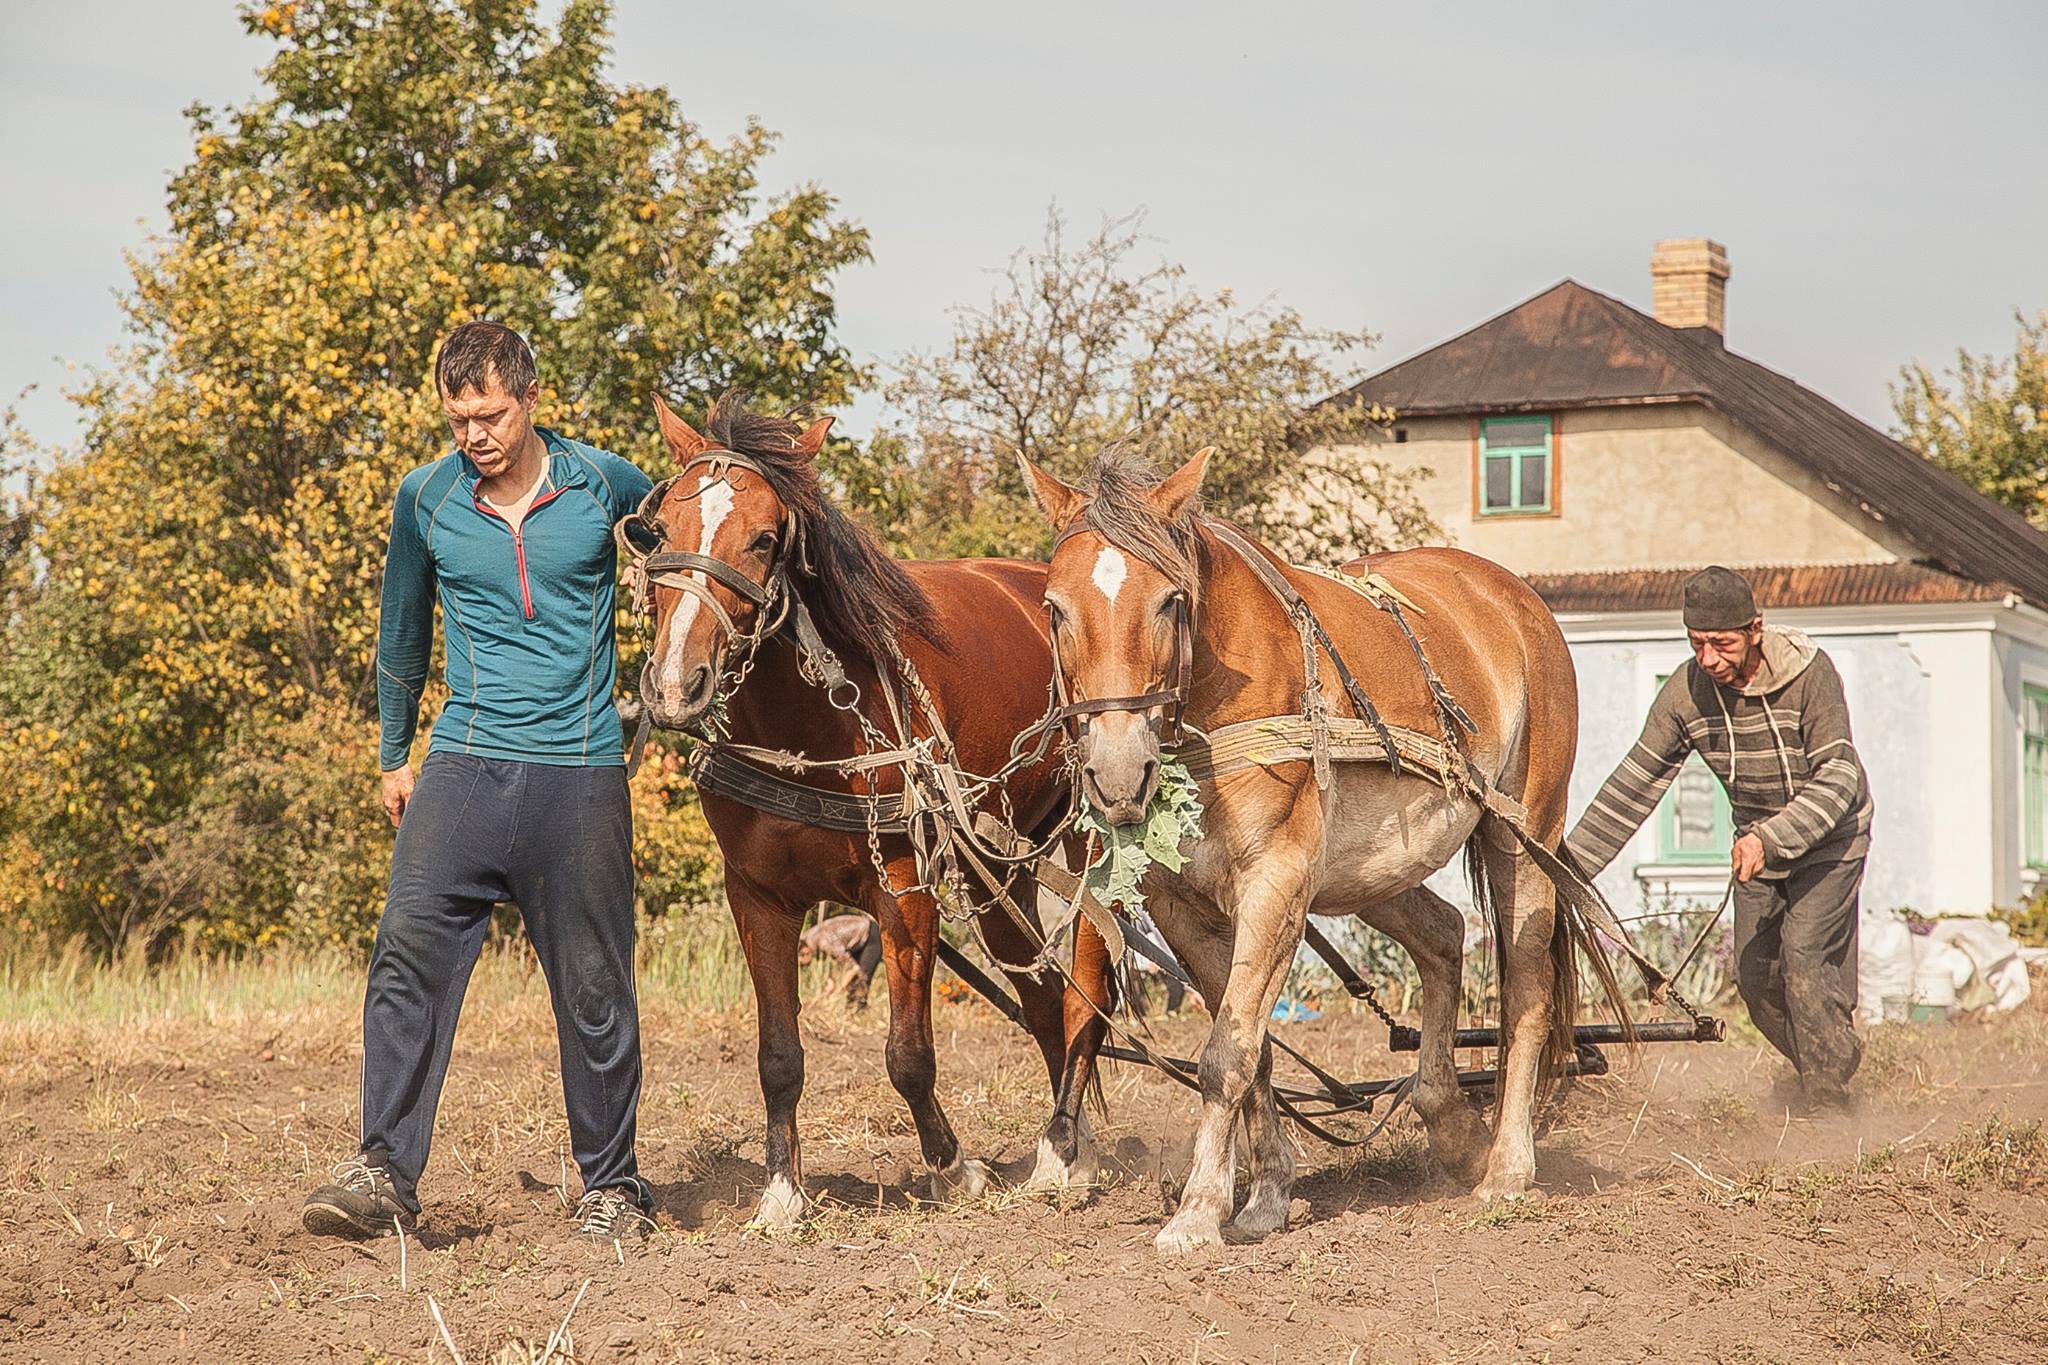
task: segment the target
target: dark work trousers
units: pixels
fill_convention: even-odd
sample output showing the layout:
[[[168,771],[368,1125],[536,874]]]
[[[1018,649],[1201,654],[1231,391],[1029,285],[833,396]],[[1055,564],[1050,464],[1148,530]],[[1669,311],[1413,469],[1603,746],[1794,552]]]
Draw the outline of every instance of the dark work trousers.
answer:
[[[1844,1087],[1861,1062],[1862,1044],[1854,1031],[1852,1016],[1857,999],[1860,890],[1865,861],[1858,859],[1795,865],[1784,879],[1739,882],[1735,891],[1735,948],[1739,990],[1753,1020],[1769,1042],[1792,1062],[1806,1083],[1830,1091]]]
[[[496,902],[517,903],[548,983],[556,1020],[569,1132],[586,1190],[619,1187],[644,1208],[652,1208],[651,1191],[636,1170],[635,1123],[642,1076],[635,986],[630,804],[624,768],[558,766],[436,753],[426,761],[397,835],[388,897],[370,965],[364,1012],[364,1061],[361,1096],[363,1148],[384,1150],[400,1197],[414,1211],[459,1011]]]
[[[883,944],[879,924],[870,920],[867,936],[855,953],[855,965],[859,972],[847,985],[847,998],[849,1003],[865,1007],[874,976],[883,957]]]

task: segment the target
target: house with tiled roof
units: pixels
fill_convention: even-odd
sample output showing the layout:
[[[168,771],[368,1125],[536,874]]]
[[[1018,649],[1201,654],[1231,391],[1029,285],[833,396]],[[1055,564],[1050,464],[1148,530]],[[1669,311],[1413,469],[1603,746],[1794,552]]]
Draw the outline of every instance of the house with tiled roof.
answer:
[[[1398,414],[1377,456],[1423,473],[1421,495],[1451,541],[1523,574],[1558,615],[1577,665],[1582,727],[1571,814],[1576,816],[1631,743],[1660,681],[1688,658],[1678,611],[1679,584],[1699,566],[1724,562],[1749,574],[1766,619],[1810,633],[1839,665],[1877,809],[1865,906],[1976,913],[2024,898],[2048,870],[2048,539],[2017,515],[1786,375],[1726,347],[1727,254],[1720,244],[1698,239],[1659,243],[1653,256],[1651,313],[1567,280],[1439,345],[1376,374],[1332,401],[1378,403]],[[1617,905],[1718,896],[1728,875],[1729,811],[1719,785],[1696,758],[1602,883]]]

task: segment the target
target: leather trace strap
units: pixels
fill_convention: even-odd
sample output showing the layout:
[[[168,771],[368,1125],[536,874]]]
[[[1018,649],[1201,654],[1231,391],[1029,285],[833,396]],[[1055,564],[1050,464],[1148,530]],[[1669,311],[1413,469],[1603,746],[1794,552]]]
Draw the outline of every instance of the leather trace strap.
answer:
[[[1357,680],[1307,601],[1249,538],[1228,522],[1207,519],[1204,527],[1243,560],[1286,611],[1329,657],[1346,694],[1360,717],[1372,725],[1386,747],[1389,767],[1397,777],[1402,772],[1401,761],[1389,729],[1361,683]]]

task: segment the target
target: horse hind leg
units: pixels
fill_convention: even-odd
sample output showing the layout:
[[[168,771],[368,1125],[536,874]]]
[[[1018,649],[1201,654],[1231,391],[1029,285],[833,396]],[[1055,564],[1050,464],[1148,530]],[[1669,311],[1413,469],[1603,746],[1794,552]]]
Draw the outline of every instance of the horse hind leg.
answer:
[[[1556,1004],[1551,937],[1556,928],[1555,891],[1538,866],[1499,829],[1488,830],[1481,853],[1487,895],[1494,905],[1501,963],[1501,1018],[1507,1053],[1499,1085],[1494,1141],[1483,1179],[1473,1193],[1483,1204],[1520,1198],[1530,1192],[1535,1176],[1534,1125],[1537,1091],[1545,1053],[1552,1045],[1553,1014]]]
[[[1461,999],[1465,920],[1457,908],[1425,886],[1418,886],[1363,911],[1361,917],[1401,945],[1410,955],[1421,981],[1421,1041],[1415,1090],[1410,1100],[1424,1125],[1433,1158],[1460,1179],[1477,1182],[1484,1170],[1491,1134],[1463,1093],[1456,1073],[1454,1041]]]

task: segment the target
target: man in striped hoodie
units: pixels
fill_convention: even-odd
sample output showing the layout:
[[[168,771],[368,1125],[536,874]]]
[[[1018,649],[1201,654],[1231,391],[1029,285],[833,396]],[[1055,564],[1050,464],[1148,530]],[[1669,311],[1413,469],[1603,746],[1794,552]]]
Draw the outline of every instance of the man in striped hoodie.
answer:
[[[1717,565],[1695,575],[1684,584],[1682,613],[1694,658],[1669,678],[1653,704],[1639,740],[1607,780],[1566,841],[1589,876],[1606,867],[1649,816],[1691,752],[1697,752],[1729,792],[1737,833],[1731,852],[1736,918],[1736,967],[1740,992],[1759,1031],[1796,1066],[1807,1102],[1817,1106],[1841,1105],[1863,1049],[1851,1023],[1857,988],[1859,897],[1872,813],[1868,784],[1855,748],[1840,677],[1827,654],[1800,632],[1764,624],[1746,579]]]

